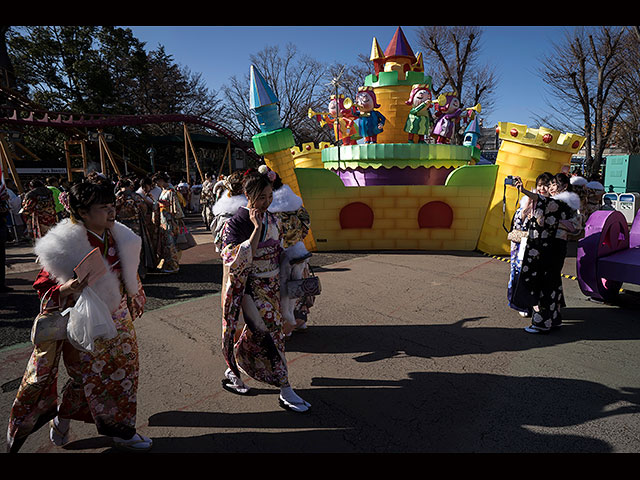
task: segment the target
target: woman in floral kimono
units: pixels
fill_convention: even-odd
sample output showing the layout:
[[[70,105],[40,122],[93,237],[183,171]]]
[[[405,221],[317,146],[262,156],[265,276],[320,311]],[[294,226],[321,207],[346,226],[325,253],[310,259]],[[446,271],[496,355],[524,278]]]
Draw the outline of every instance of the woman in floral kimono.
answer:
[[[115,203],[117,220],[128,227],[141,238],[142,242],[141,257],[139,272],[143,279],[147,271],[154,269],[157,264],[155,252],[152,245],[150,233],[147,222],[147,212],[149,208],[143,197],[133,191],[134,183],[128,179],[123,179],[117,184]]]
[[[223,352],[228,368],[222,383],[225,389],[234,393],[246,394],[250,391],[241,379],[241,370],[254,379],[280,388],[279,402],[281,407],[296,412],[306,412],[311,406],[294,392],[289,383],[280,308],[280,290],[279,277],[281,261],[286,261],[287,257],[283,253],[283,236],[280,222],[276,216],[267,211],[272,199],[272,182],[275,176],[248,170],[243,183],[248,206],[239,208],[234,216],[225,223],[221,256],[224,264],[228,269],[228,276],[222,287],[223,307]],[[245,325],[238,341],[235,341],[235,331],[241,310],[244,317]]]
[[[522,238],[528,235],[530,221],[532,217],[536,201],[525,195],[521,198],[520,205],[514,214],[511,231],[508,236],[511,242],[510,257],[510,276],[508,286],[507,295],[509,306],[519,312],[522,317],[531,317],[531,309],[523,310],[514,305],[512,301],[515,280],[519,274],[521,269],[520,246],[526,244],[522,242]],[[536,188],[533,192],[546,197],[548,195],[548,187],[553,176],[550,172],[545,172],[536,177]]]
[[[133,321],[141,315],[146,299],[137,272],[140,255],[141,239],[129,229],[115,220],[114,195],[112,187],[86,182],[74,186],[68,194],[72,217],[63,220],[36,243],[35,251],[42,268],[33,286],[41,297],[42,311],[62,309],[73,305],[78,296],[87,285],[87,280],[74,278],[74,267],[96,246],[102,253],[107,271],[90,286],[108,306],[118,334],[110,339],[99,338],[95,340],[95,353],[78,350],[68,340],[48,341],[35,345],[10,414],[7,438],[8,452],[17,452],[29,435],[50,421],[50,440],[59,447],[69,441],[71,419],[95,424],[99,434],[111,437],[116,447],[135,451],[148,450],[153,442],[136,432],[136,419],[138,375],[138,349]],[[58,406],[57,379],[59,362],[62,358],[70,378],[62,392],[62,399]]]
[[[34,240],[36,240],[44,236],[51,227],[56,224],[58,219],[52,192],[39,180],[32,180],[30,183],[30,191],[26,193],[22,206],[21,212],[27,217],[27,226]]]
[[[164,174],[158,174],[154,177],[158,186],[163,188],[158,200],[159,207],[158,212],[159,219],[158,246],[157,250],[160,258],[157,268],[164,273],[175,273],[179,271],[179,264],[181,253],[177,246],[177,240],[183,225],[184,214],[176,191],[171,187],[169,175]]]
[[[577,212],[580,206],[580,198],[570,190],[569,178],[563,174],[556,174],[549,187],[549,198],[525,190],[520,179],[516,178],[515,186],[523,193],[536,202],[531,221],[520,272],[515,282],[515,289],[512,302],[521,309],[532,308],[532,321],[530,326],[524,329],[529,333],[547,333],[552,329],[560,327],[562,322],[560,309],[564,306],[564,298],[562,290],[562,271],[567,249],[567,234],[579,228],[579,219]]]

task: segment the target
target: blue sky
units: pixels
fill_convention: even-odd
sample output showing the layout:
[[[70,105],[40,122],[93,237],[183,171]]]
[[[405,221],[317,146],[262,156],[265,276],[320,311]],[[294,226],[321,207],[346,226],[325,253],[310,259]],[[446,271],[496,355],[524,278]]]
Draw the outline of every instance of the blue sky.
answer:
[[[358,54],[369,56],[373,37],[376,37],[382,49],[386,49],[398,26],[387,26],[129,26],[136,37],[147,44],[147,48],[154,49],[161,43],[178,64],[186,66],[193,72],[200,72],[209,89],[218,90],[234,75],[240,77],[250,70],[250,55],[257,53],[267,46],[279,45],[282,49],[289,41],[296,45],[300,54],[307,54],[319,61],[330,63],[338,62],[352,64],[356,62]],[[543,114],[547,109],[545,85],[535,72],[540,63],[540,59],[551,51],[553,42],[562,41],[566,27],[556,26],[483,26],[481,63],[487,62],[494,66],[498,79],[496,105],[490,117],[484,117],[484,126],[491,126],[503,121],[526,124],[535,128],[539,126],[533,123],[532,114]],[[400,26],[415,53],[419,52],[415,26]]]

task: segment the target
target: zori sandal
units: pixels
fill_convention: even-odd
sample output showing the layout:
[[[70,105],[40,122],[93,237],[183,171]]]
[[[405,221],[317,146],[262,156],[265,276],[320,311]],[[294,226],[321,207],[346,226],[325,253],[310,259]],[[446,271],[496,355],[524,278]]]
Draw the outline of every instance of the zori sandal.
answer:
[[[221,382],[223,388],[228,391],[235,394],[242,395],[250,395],[250,389],[246,386],[242,380],[235,375],[230,369],[225,370],[225,378]]]
[[[117,437],[112,437],[115,447],[119,449],[134,452],[142,452],[147,451],[151,449],[153,443],[151,439],[136,433],[132,438],[127,440]]]
[[[69,441],[70,421],[66,419],[65,423],[67,423],[67,429],[62,429],[56,420],[59,417],[56,417],[49,422],[50,428],[50,433],[49,437],[53,444],[57,446],[63,446]]]
[[[279,398],[279,403],[281,407],[287,410],[298,413],[303,413],[308,411],[310,407],[309,403],[303,400],[294,403],[285,399],[281,395]]]

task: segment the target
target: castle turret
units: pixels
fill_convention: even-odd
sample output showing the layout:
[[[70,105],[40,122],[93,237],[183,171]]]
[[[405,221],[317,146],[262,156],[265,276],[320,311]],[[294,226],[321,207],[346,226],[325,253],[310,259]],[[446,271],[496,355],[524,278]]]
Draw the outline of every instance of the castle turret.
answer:
[[[407,143],[407,134],[404,130],[406,120],[411,107],[405,103],[409,97],[413,84],[426,84],[431,86],[431,77],[424,74],[422,55],[415,56],[407,40],[399,26],[383,55],[375,39],[375,37],[370,60],[374,63],[376,73],[366,77],[365,86],[373,86],[378,102],[381,106],[379,110],[387,119],[382,133],[378,134],[377,143]]]
[[[543,127],[533,129],[523,125],[505,122],[500,122],[498,129],[499,137],[502,141],[497,156],[496,163],[498,170],[493,195],[488,208],[478,244],[478,249],[488,254],[505,255],[510,252],[510,243],[507,238],[507,232],[510,228],[511,219],[517,207],[519,193],[515,187],[504,187],[506,176],[520,176],[527,190],[534,190],[536,177],[543,172],[558,173],[564,169],[568,172],[572,155],[578,152],[586,140],[585,137],[575,134],[561,132]],[[503,215],[503,201],[506,210]]]
[[[264,156],[265,164],[279,175],[283,183],[287,184],[296,195],[301,196],[297,177],[294,170],[295,166],[291,150],[295,143],[291,130],[282,126],[278,111],[278,99],[256,67],[252,65],[250,73],[250,107],[254,112],[258,120],[261,132],[252,137],[253,144],[257,154]],[[303,242],[309,251],[317,250],[311,230]]]
[[[268,167],[278,173],[283,182],[289,185],[296,194],[301,195],[294,169],[294,164],[291,153],[291,149],[295,144],[291,130],[282,126],[278,113],[277,105],[279,102],[276,96],[256,67],[252,65],[251,70],[250,93],[250,106],[256,115],[262,132],[251,137],[257,154],[264,156],[265,162]]]
[[[380,47],[376,38],[374,36],[373,40],[370,58],[374,65],[374,71],[376,75],[384,68],[384,55]]]
[[[384,53],[385,59],[384,71],[399,71],[399,80],[404,80],[404,74],[408,71],[410,71],[412,66],[416,63],[416,58],[405,36],[400,27],[398,27],[392,39]]]

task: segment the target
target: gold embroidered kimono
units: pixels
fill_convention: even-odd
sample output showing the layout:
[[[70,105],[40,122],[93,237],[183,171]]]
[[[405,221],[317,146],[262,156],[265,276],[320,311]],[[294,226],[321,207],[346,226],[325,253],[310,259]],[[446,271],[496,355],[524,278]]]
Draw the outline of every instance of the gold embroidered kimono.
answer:
[[[254,258],[249,238],[253,230],[247,207],[241,207],[235,215],[226,222],[223,232],[221,257],[229,272],[222,287],[223,327],[223,353],[228,366],[240,378],[240,369],[254,379],[280,388],[289,386],[280,303],[280,288],[279,277],[283,238],[280,223],[276,216],[267,212],[261,230],[256,256]],[[250,296],[257,310],[256,316],[244,312],[245,327],[236,343],[235,333],[245,293]]]

